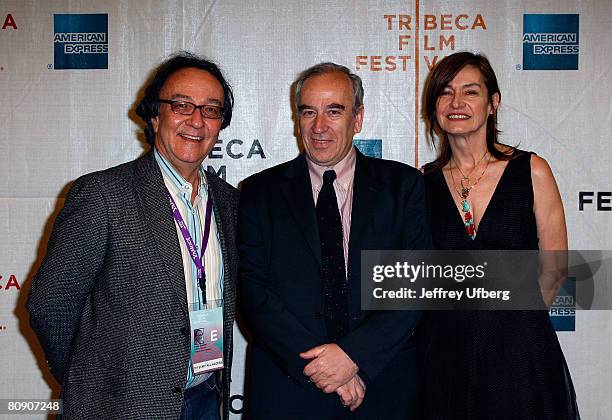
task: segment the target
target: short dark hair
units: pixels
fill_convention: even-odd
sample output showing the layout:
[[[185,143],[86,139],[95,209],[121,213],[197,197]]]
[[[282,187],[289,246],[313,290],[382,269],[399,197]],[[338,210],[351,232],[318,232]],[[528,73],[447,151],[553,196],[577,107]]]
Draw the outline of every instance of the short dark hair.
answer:
[[[301,99],[301,91],[304,83],[307,79],[316,75],[338,72],[346,75],[350,79],[352,86],[352,112],[355,117],[363,105],[364,90],[361,78],[357,75],[351,72],[347,67],[329,62],[323,62],[315,65],[303,71],[297,78],[295,92],[295,104],[299,107]]]
[[[439,140],[438,158],[433,162],[432,169],[441,168],[449,162],[452,154],[447,135],[441,129],[436,118],[436,108],[438,99],[447,86],[464,67],[473,66],[482,74],[487,91],[489,102],[492,102],[493,95],[497,93],[501,101],[501,93],[494,70],[486,56],[463,51],[449,55],[436,64],[429,76],[426,83],[423,96],[424,106],[424,118],[429,130],[429,139],[435,148],[434,140],[436,133]],[[486,125],[486,142],[489,153],[496,158],[502,160],[509,160],[509,155],[495,148],[495,144],[499,144],[498,137],[500,132],[497,128],[497,109],[492,114],[488,115]]]
[[[143,119],[146,124],[145,133],[147,143],[154,146],[155,135],[151,121],[151,119],[159,115],[159,101],[160,90],[171,75],[180,70],[186,68],[194,68],[203,70],[209,73],[218,80],[222,87],[224,95],[223,112],[223,120],[220,128],[221,130],[230,125],[234,100],[233,93],[231,87],[224,77],[218,66],[210,60],[185,51],[180,51],[161,63],[157,68],[151,82],[145,89],[144,97],[140,102],[136,110],[136,114]]]

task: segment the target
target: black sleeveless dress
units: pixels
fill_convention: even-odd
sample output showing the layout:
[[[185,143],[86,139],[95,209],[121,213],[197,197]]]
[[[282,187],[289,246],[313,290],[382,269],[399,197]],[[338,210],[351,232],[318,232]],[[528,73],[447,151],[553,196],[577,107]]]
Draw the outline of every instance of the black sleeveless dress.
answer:
[[[423,419],[578,419],[573,386],[557,337],[546,311],[431,311],[424,313],[418,329],[421,376],[421,398]],[[533,212],[533,194],[530,165],[530,153],[516,150],[513,159],[509,161],[481,221],[474,241],[468,236],[462,219],[441,171],[424,171],[434,246],[438,249],[460,250],[465,249],[518,250],[539,249],[535,216]]]

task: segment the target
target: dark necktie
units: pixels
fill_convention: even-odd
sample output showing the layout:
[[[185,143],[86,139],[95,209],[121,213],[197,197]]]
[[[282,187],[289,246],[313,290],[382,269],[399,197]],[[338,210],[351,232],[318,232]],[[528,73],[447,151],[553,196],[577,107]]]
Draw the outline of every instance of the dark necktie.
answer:
[[[343,230],[335,192],[333,185],[336,175],[335,170],[327,170],[323,175],[324,182],[318,197],[316,208],[321,248],[322,264],[322,284],[324,296],[324,316],[329,340],[333,342],[347,333],[348,325],[348,317],[347,282],[343,246]]]

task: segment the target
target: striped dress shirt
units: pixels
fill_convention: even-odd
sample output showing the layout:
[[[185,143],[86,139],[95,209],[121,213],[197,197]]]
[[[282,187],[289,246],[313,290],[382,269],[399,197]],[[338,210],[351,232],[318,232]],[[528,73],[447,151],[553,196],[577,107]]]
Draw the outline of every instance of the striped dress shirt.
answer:
[[[174,200],[200,255],[203,235],[206,209],[206,202],[208,198],[208,187],[202,166],[199,172],[200,180],[198,193],[193,203],[191,203],[191,197],[193,186],[182,177],[174,167],[155,149],[154,154],[162,173],[165,185]],[[214,212],[211,218],[210,233],[203,260],[204,269],[206,277],[206,300],[210,307],[221,301],[223,294],[223,267],[222,254]],[[197,281],[197,267],[191,258],[180,229],[175,221],[182,257],[186,287],[188,307],[189,311],[204,309],[200,288]],[[190,359],[187,371],[186,389],[201,384],[211,376],[210,372],[195,376],[193,374]]]

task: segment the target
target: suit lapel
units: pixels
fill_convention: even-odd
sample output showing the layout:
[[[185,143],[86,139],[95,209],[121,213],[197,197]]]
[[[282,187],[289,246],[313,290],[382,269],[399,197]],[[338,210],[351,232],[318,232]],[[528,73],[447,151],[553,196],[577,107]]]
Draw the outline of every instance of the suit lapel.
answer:
[[[320,242],[318,232],[318,226],[312,194],[312,186],[305,157],[302,154],[291,162],[285,173],[286,179],[281,185],[281,191],[287,201],[290,210],[296,224],[299,228],[320,266],[321,258]]]
[[[382,185],[374,173],[370,170],[366,157],[357,150],[357,156],[353,189],[353,197],[349,243],[349,272],[354,261],[360,261],[360,252],[362,248],[362,242],[367,230],[368,224],[374,215]],[[354,267],[358,274],[360,267]]]
[[[155,241],[151,246],[156,248],[160,264],[167,273],[167,277],[184,313],[188,316],[186,289],[182,257],[176,229],[170,206],[166,194],[166,190],[161,172],[155,161],[153,153],[151,151],[141,159],[136,167],[136,188],[142,205],[145,221]]]

